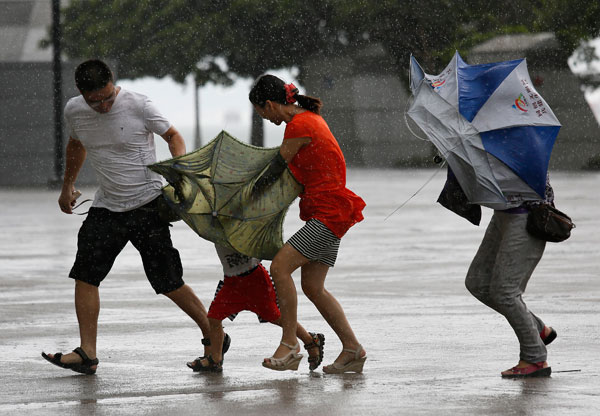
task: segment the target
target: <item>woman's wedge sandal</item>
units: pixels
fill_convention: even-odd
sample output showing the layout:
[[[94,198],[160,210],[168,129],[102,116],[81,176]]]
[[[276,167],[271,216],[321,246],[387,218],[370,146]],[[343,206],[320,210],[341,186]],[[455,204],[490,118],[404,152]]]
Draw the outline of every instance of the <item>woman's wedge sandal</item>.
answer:
[[[366,354],[362,357],[359,355],[364,351],[361,345],[355,350],[343,349],[343,351],[353,353],[354,355],[354,359],[345,364],[340,364],[335,362],[327,366],[323,366],[323,372],[330,374],[339,374],[348,372],[352,372],[361,373],[363,369],[364,364],[367,358]]]
[[[309,332],[309,334],[312,338],[312,342],[304,345],[304,347],[307,351],[313,348],[318,348],[318,356],[311,356],[309,355],[308,359],[309,365],[309,369],[312,371],[318,368],[321,363],[322,363],[324,354],[324,348],[325,338],[323,334],[319,333],[315,333]]]
[[[201,361],[208,357],[200,356],[191,362],[187,362],[186,365],[191,369],[196,372],[201,371],[205,371],[200,368],[203,368]],[[223,342],[222,351],[223,356],[229,349],[231,343],[231,339],[229,335],[225,334]],[[209,338],[203,338],[201,342],[205,346],[210,346],[211,344]]]
[[[293,370],[297,370],[300,362],[303,356],[302,354],[298,353],[300,347],[299,343],[292,345],[282,342],[280,344],[292,350],[282,358],[276,358],[272,356],[265,359],[270,361],[263,361],[262,365],[267,368],[278,371]]]
[[[98,366],[99,362],[98,358],[90,359],[80,346],[72,351],[82,358],[82,362],[78,363],[65,363],[61,362],[62,353],[56,353],[51,357],[42,351],[42,355],[43,358],[55,365],[62,368],[69,369],[76,372],[89,375],[95,374],[96,370],[90,367]]]

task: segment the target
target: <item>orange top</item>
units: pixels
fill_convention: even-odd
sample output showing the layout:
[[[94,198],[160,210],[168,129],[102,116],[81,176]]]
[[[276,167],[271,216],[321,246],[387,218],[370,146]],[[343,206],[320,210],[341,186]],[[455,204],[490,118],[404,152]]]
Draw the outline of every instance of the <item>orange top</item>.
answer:
[[[310,143],[300,149],[288,166],[296,179],[305,187],[300,196],[300,218],[305,221],[312,219],[317,219],[325,225],[340,239],[351,226],[363,219],[362,211],[366,204],[361,198],[346,188],[346,166],[344,157],[340,148],[324,119],[309,110],[294,116],[292,120],[287,124],[284,135],[284,139],[300,138],[307,137],[311,138]]]

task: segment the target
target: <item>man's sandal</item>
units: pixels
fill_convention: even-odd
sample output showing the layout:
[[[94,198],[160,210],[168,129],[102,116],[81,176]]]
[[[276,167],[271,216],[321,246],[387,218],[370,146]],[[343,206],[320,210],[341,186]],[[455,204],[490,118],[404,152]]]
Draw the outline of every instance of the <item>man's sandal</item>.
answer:
[[[201,361],[208,357],[200,356],[191,362],[187,362],[186,365],[191,369],[196,372],[201,371],[206,371],[202,369],[205,367],[201,365]],[[223,356],[229,349],[231,343],[231,339],[229,335],[225,334],[223,342],[222,351]],[[203,338],[201,342],[205,346],[211,346],[210,338]],[[222,360],[221,363],[222,365]]]
[[[99,362],[98,358],[90,359],[80,346],[72,351],[82,358],[82,362],[78,363],[65,363],[61,362],[62,353],[56,353],[51,357],[42,351],[42,355],[43,358],[55,365],[62,368],[69,369],[76,372],[89,375],[96,373],[96,369],[90,368],[94,366],[98,366]]]
[[[302,354],[298,353],[300,347],[299,343],[292,345],[282,342],[280,344],[292,350],[282,358],[276,358],[272,356],[265,359],[270,361],[263,361],[262,365],[267,368],[278,371],[293,370],[297,370],[300,362],[303,356]]]
[[[308,359],[309,365],[309,369],[312,371],[318,368],[321,363],[322,363],[324,355],[324,348],[325,338],[323,334],[319,333],[308,332],[312,339],[312,343],[304,344],[304,347],[307,351],[313,348],[318,348],[318,356],[311,356],[309,355]]]
[[[345,364],[342,364],[335,362],[327,366],[323,366],[323,372],[330,374],[339,374],[348,372],[352,372],[361,373],[363,369],[364,364],[367,358],[366,354],[361,357],[360,354],[364,351],[361,345],[355,350],[347,349],[343,349],[343,351],[353,353],[355,358]]]

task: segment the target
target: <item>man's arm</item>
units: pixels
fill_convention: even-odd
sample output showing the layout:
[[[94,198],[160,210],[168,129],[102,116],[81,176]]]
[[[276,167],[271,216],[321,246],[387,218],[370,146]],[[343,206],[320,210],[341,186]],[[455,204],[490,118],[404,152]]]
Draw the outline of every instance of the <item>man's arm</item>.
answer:
[[[82,143],[78,140],[70,137],[66,148],[66,165],[62,189],[58,201],[61,211],[68,214],[72,214],[72,207],[75,203],[75,199],[74,195],[75,191],[75,182],[79,172],[86,158],[86,150]]]
[[[168,144],[169,150],[172,156],[175,157],[183,155],[186,153],[186,149],[185,142],[182,136],[174,126],[172,126],[161,136]]]

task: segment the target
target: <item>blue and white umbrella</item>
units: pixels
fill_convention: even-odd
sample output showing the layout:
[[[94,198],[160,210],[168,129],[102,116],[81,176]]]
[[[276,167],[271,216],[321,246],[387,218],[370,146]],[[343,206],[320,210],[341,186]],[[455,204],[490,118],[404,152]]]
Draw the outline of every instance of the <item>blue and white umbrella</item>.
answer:
[[[559,122],[546,102],[535,89],[528,73],[525,59],[477,65],[467,65],[457,52],[449,64],[440,75],[430,75],[424,72],[413,56],[410,62],[410,87],[415,98],[407,114],[418,124],[448,163],[470,203],[501,210],[519,206],[524,202],[543,199],[549,162],[553,145],[560,128]]]

